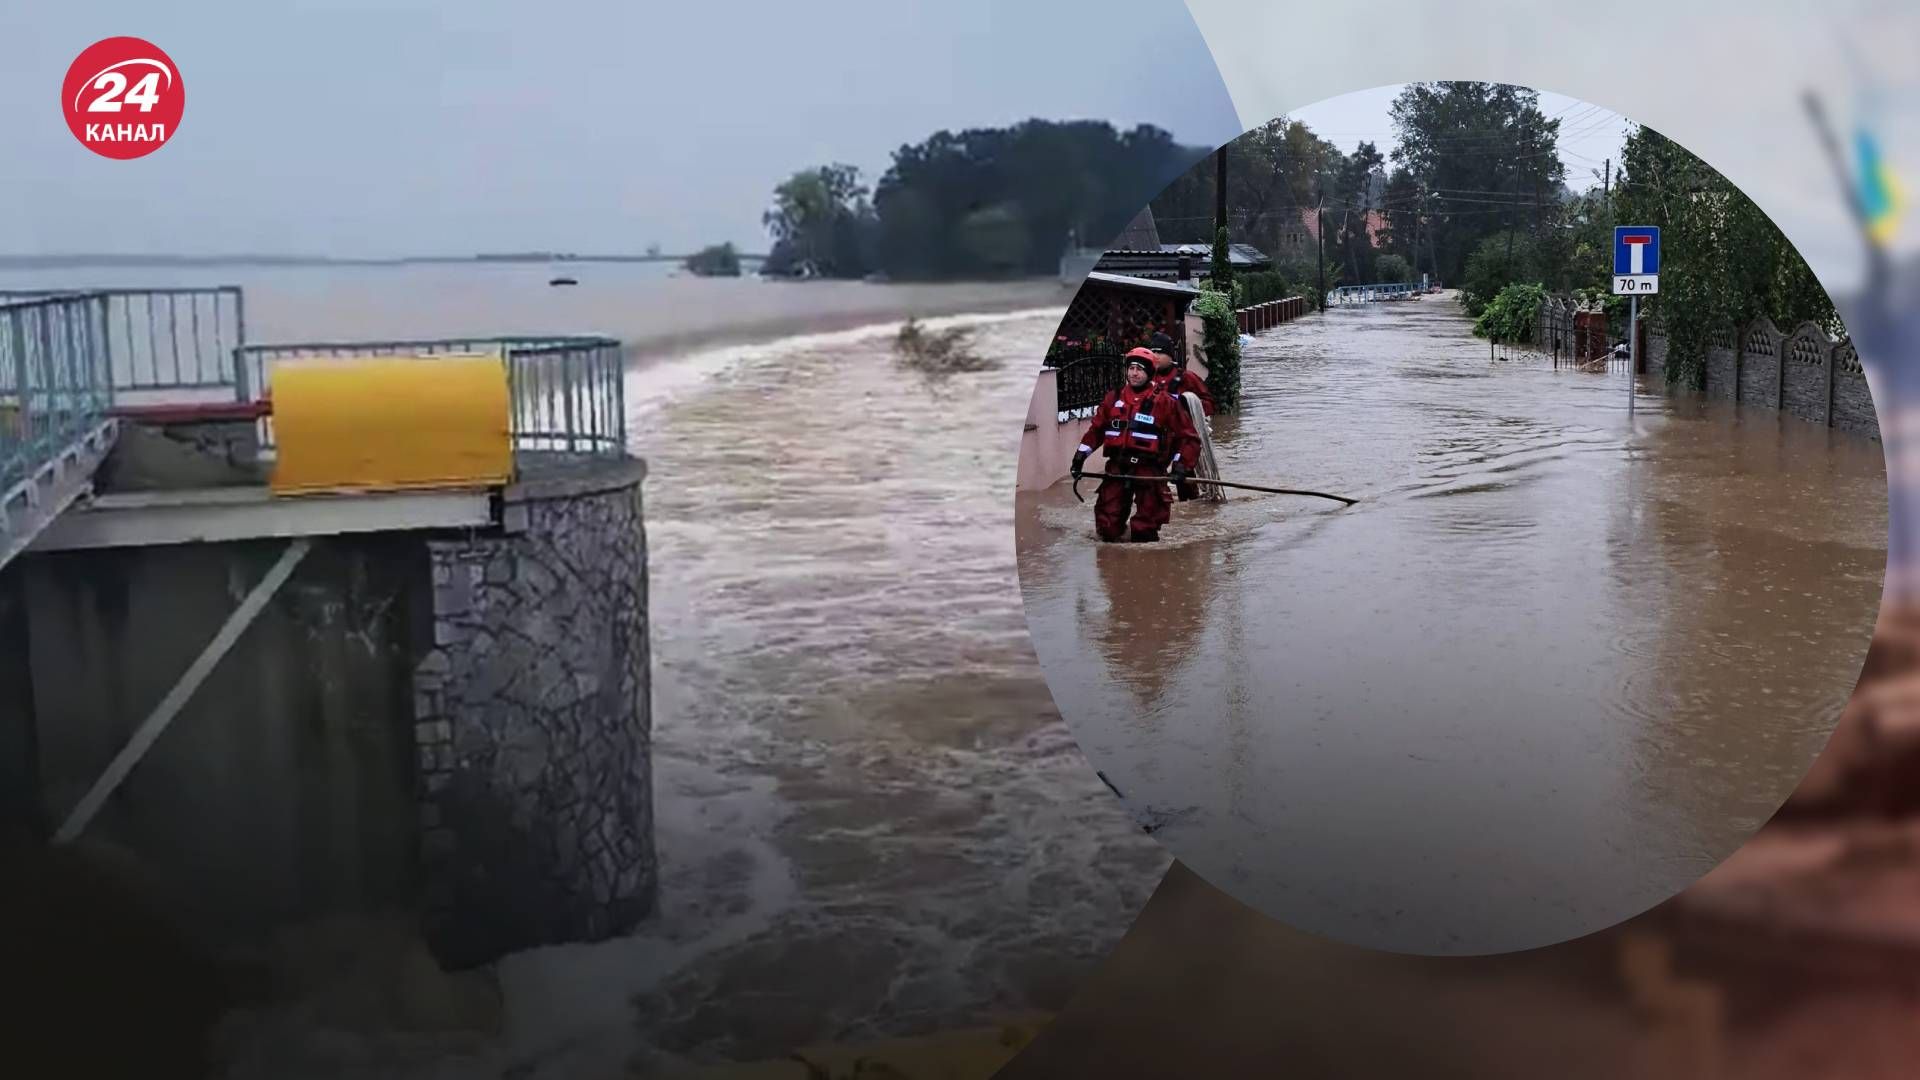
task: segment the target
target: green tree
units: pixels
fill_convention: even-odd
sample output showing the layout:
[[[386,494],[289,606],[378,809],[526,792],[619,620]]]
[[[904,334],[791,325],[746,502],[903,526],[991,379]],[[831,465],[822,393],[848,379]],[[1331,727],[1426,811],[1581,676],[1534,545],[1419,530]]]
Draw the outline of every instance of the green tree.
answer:
[[[1202,319],[1202,344],[1208,373],[1207,380],[1218,411],[1231,413],[1237,406],[1241,387],[1239,333],[1233,298],[1229,294],[1209,289],[1193,302],[1192,311]]]
[[[1488,236],[1482,239],[1468,259],[1460,284],[1463,302],[1469,313],[1476,316],[1507,286],[1524,282],[1537,283],[1538,276],[1533,239],[1510,231]]]
[[[1303,212],[1310,212],[1321,194],[1336,192],[1346,160],[1337,147],[1315,134],[1304,124],[1281,116],[1227,143],[1227,199],[1235,237],[1271,255],[1293,247],[1287,236],[1303,230]],[[1215,201],[1215,173],[1210,163],[1178,175],[1155,196],[1151,206],[1164,240],[1201,243],[1213,238]]]
[[[729,242],[707,247],[685,259],[683,264],[688,271],[699,276],[740,276],[741,264],[733,244]]]
[[[1378,256],[1375,261],[1374,277],[1384,283],[1396,283],[1412,281],[1414,276],[1410,264],[1406,258],[1396,253],[1389,252]]]
[[[1216,290],[1230,295],[1234,294],[1234,274],[1231,262],[1231,248],[1228,229],[1223,225],[1216,230],[1214,239],[1209,272],[1212,287]]]
[[[976,211],[963,218],[959,225],[961,247],[968,253],[974,265],[990,273],[999,274],[1017,273],[1026,268],[1031,242],[1026,223],[1017,204],[1004,203]]]
[[[1552,201],[1563,188],[1565,171],[1555,148],[1560,121],[1546,117],[1539,109],[1537,92],[1525,88],[1486,82],[1409,83],[1391,105],[1391,118],[1400,141],[1391,157],[1430,198],[1422,229],[1429,229],[1441,279],[1455,282],[1465,275],[1468,260],[1486,235],[1509,230],[1538,230]]]
[[[1736,327],[1764,314],[1785,329],[1810,320],[1837,334],[1845,332],[1833,305],[1800,255],[1759,208],[1711,166],[1657,132],[1641,126],[1623,145],[1621,177],[1614,201],[1619,223],[1656,225],[1662,229],[1661,295],[1652,301],[1666,323],[1669,379],[1697,389],[1704,388],[1706,350],[1717,329]]]
[[[774,189],[773,204],[761,218],[775,241],[765,272],[779,274],[804,270],[826,276],[860,276],[868,271],[863,233],[871,228],[872,210],[857,167],[836,163],[794,173]]]
[[[1505,286],[1485,305],[1475,321],[1474,334],[1510,344],[1535,342],[1540,308],[1546,297],[1546,290],[1538,284],[1518,283]]]
[[[892,276],[902,278],[953,278],[1020,272],[1051,275],[1069,234],[1090,245],[1103,244],[1118,234],[1153,193],[1205,156],[1206,151],[1178,144],[1166,131],[1145,124],[1123,132],[1099,121],[1052,122],[1035,119],[1009,127],[941,131],[919,143],[901,146],[873,191],[878,263]],[[1016,221],[1023,241],[1013,242]]]
[[[1385,160],[1372,142],[1360,142],[1353,154],[1345,157],[1338,166],[1334,209],[1329,211],[1329,220],[1335,226],[1330,247],[1334,256],[1346,269],[1348,279],[1355,282],[1376,281],[1374,241],[1370,224],[1371,212],[1376,209],[1372,195],[1373,186]]]
[[[1406,260],[1414,278],[1418,276],[1421,267],[1430,265],[1426,247],[1421,241],[1422,188],[1409,170],[1395,167],[1388,175],[1383,200],[1383,213],[1386,219],[1386,229],[1383,238],[1383,251],[1394,254]]]

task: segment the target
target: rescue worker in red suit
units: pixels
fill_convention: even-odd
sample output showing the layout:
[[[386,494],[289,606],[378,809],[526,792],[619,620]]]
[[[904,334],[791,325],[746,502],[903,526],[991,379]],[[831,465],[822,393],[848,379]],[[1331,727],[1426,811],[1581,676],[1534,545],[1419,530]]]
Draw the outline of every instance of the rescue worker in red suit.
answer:
[[[1210,418],[1215,413],[1215,400],[1203,377],[1175,361],[1172,356],[1172,341],[1163,333],[1155,333],[1149,347],[1155,354],[1155,383],[1177,399],[1186,392],[1194,392],[1200,400],[1204,414]]]
[[[1172,516],[1166,480],[1184,481],[1200,445],[1184,407],[1155,385],[1150,374],[1155,357],[1149,349],[1137,348],[1126,355],[1125,385],[1109,394],[1095,413],[1072,460],[1071,473],[1078,480],[1093,449],[1104,448],[1107,461],[1095,504],[1095,527],[1102,541],[1150,542],[1159,540],[1159,530]]]
[[[1200,402],[1204,416],[1211,417],[1215,410],[1215,402],[1204,378],[1175,361],[1171,355],[1172,341],[1163,333],[1155,333],[1149,347],[1155,355],[1154,383],[1184,407],[1183,393],[1193,392]],[[1190,480],[1177,483],[1175,488],[1180,502],[1199,498],[1198,487]]]

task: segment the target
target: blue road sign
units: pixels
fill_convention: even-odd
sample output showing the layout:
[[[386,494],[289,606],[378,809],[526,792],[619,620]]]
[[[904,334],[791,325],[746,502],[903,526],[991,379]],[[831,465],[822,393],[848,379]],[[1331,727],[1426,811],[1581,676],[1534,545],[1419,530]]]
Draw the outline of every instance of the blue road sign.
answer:
[[[1659,274],[1660,250],[1660,229],[1656,226],[1616,226],[1614,233],[1613,275],[1618,276],[1632,276],[1655,275]]]

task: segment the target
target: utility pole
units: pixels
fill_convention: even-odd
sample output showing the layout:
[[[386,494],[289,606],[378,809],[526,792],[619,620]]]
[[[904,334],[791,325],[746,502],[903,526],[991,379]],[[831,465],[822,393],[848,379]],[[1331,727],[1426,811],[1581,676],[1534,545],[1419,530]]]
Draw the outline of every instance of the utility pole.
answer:
[[[1424,189],[1421,193],[1421,203],[1413,209],[1413,268],[1413,278],[1421,277],[1421,229],[1427,225],[1421,218],[1427,206],[1427,193]]]
[[[1437,220],[1430,219],[1425,230],[1429,251],[1430,267],[1435,279],[1438,280],[1437,242],[1435,238],[1437,231]],[[1423,190],[1423,202],[1427,199],[1427,193]]]
[[[1318,253],[1317,260],[1318,292],[1320,305],[1324,308],[1326,293],[1324,274],[1324,193],[1317,196],[1316,209],[1316,236]]]
[[[1610,185],[1611,159],[1607,158],[1604,163],[1603,184],[1603,203],[1610,211]]]
[[[1227,227],[1227,145],[1222,145],[1215,153],[1216,167],[1215,232]]]
[[[1419,275],[1418,264],[1420,253],[1420,243],[1425,205],[1425,192],[1423,186],[1419,190],[1419,200],[1412,212],[1414,220],[1411,250],[1412,258],[1410,264],[1416,280]]]
[[[1515,226],[1515,210],[1510,205],[1507,212],[1507,240],[1505,256],[1505,270],[1507,274],[1513,274],[1512,257]],[[1513,189],[1508,194],[1517,201],[1518,175],[1515,173]]]

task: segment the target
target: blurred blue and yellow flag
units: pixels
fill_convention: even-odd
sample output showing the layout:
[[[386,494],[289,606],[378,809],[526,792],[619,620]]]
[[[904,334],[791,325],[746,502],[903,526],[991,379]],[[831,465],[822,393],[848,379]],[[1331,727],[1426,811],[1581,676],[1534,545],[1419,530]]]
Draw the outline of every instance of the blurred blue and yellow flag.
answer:
[[[1877,141],[1865,129],[1856,132],[1857,184],[1869,235],[1877,244],[1886,245],[1895,233],[1906,208],[1905,193],[1897,178],[1881,157]]]

